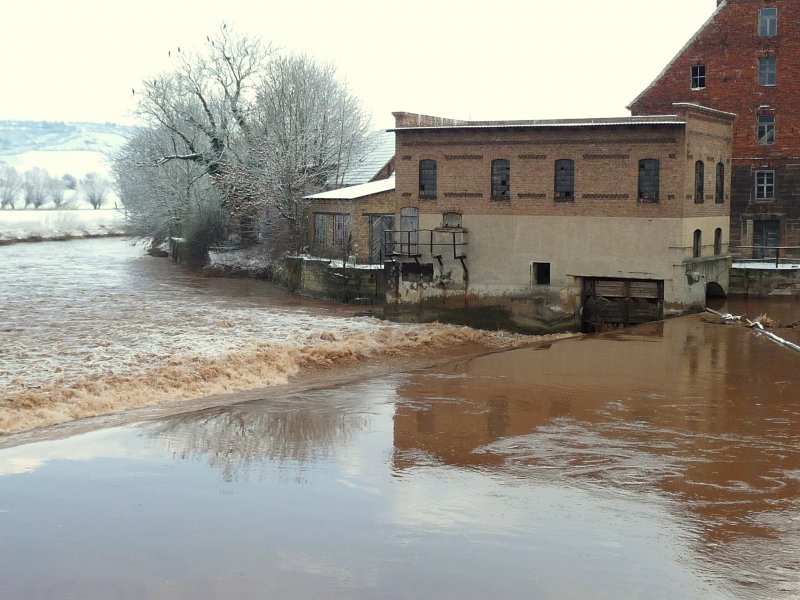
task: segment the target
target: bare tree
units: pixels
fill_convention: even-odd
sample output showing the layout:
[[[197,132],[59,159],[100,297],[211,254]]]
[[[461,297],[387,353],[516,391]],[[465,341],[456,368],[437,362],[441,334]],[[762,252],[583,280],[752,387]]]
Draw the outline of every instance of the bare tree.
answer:
[[[14,209],[22,183],[22,178],[13,166],[3,163],[0,166],[0,208],[9,208]]]
[[[88,174],[81,180],[80,185],[88,201],[94,209],[99,209],[106,203],[108,194],[110,190],[110,181],[93,172]]]
[[[342,184],[345,173],[356,155],[363,149],[369,129],[369,121],[358,100],[337,77],[335,67],[330,64],[321,64],[306,56],[281,56],[270,62],[258,90],[254,113],[258,124],[254,132],[259,137],[250,144],[250,157],[257,167],[249,170],[257,179],[260,197],[264,199],[267,209],[266,214],[276,214],[279,218],[268,221],[268,226],[279,229],[285,226],[291,250],[296,250],[305,243],[306,196]]]
[[[66,189],[63,178],[53,177],[49,177],[47,183],[47,196],[53,203],[56,208],[61,208],[64,204],[64,198]]]
[[[123,204],[140,224],[163,228],[164,222],[178,222],[197,212],[197,201],[207,207],[213,195],[226,214],[228,232],[247,242],[258,238],[265,221],[269,237],[280,229],[288,243],[272,244],[286,248],[298,248],[305,233],[303,196],[339,184],[366,131],[367,121],[357,99],[337,80],[334,67],[319,64],[306,57],[279,56],[261,39],[238,35],[224,26],[198,53],[178,51],[172,54],[179,63],[175,70],[146,82],[137,108],[150,133],[139,132],[118,158],[114,171]],[[147,209],[157,214],[170,213],[170,221],[144,217]],[[157,200],[136,197],[157,186]]]
[[[39,167],[34,167],[24,173],[22,184],[24,203],[24,207],[32,206],[36,209],[40,208],[46,202],[47,196],[47,187],[49,176],[45,170]]]

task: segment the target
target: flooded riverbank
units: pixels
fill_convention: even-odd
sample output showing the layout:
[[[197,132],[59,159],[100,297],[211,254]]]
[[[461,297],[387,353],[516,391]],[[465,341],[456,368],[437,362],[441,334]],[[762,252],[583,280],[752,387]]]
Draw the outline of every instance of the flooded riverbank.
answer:
[[[524,344],[528,337],[438,325],[401,325],[357,315],[363,307],[333,305],[298,297],[266,282],[201,277],[164,260],[145,256],[142,248],[127,240],[100,239],[0,247],[0,336],[0,434],[144,406],[149,406],[285,383],[297,373],[368,361],[385,366],[381,358],[419,357],[423,365],[440,360],[444,347],[473,346],[472,353]]]
[[[797,355],[741,327],[711,324],[699,315],[619,331],[452,361],[434,368],[185,413],[129,426],[0,449],[0,596],[17,598],[174,597],[410,598],[787,599],[800,595],[800,375]]]

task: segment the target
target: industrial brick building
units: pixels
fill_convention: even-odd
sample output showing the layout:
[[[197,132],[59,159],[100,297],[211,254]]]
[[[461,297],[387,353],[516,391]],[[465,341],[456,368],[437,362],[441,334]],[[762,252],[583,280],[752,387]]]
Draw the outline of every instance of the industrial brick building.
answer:
[[[800,3],[796,0],[718,0],[716,9],[707,21],[657,77],[629,106],[633,115],[658,114],[668,111],[674,102],[687,102],[700,104],[736,114],[733,139],[730,244],[743,247],[740,254],[761,258],[775,256],[774,246],[800,246]]]
[[[594,329],[646,321],[683,312],[704,301],[709,287],[721,293],[727,289],[732,114],[686,103],[673,105],[667,115],[603,119],[473,122],[396,112],[396,231],[390,232],[393,261],[386,306],[397,309],[426,307],[437,310],[503,307],[515,326],[534,331],[583,328]]]

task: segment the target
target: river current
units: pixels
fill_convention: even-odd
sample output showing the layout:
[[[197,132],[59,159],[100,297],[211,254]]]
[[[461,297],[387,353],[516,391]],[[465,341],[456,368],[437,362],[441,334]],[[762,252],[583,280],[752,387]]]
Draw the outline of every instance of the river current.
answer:
[[[752,330],[701,314],[617,331],[488,352],[520,341],[439,327],[393,325],[288,295],[262,283],[197,278],[119,241],[104,241],[13,247],[19,255],[5,266],[30,261],[31,278],[0,276],[4,316],[2,377],[14,396],[46,392],[58,367],[65,387],[77,390],[95,381],[99,397],[118,383],[102,383],[141,370],[144,389],[156,394],[162,359],[176,360],[188,383],[211,358],[223,371],[237,360],[247,364],[288,352],[295,361],[280,373],[289,385],[265,387],[236,403],[228,399],[166,413],[135,412],[133,421],[0,438],[0,598],[396,598],[791,599],[800,597],[800,356]],[[716,308],[791,325],[800,318],[796,299],[732,301]],[[328,343],[373,348],[344,357],[366,369],[332,379],[342,356]],[[370,344],[382,336],[409,349],[404,356]],[[433,343],[437,363],[423,368],[413,360]],[[79,278],[68,265],[82,256],[83,266],[97,281]],[[299,388],[290,373],[305,373],[314,384]],[[777,334],[798,342],[796,329],[776,328]],[[269,345],[263,354],[253,353],[252,343]],[[169,386],[168,394],[193,387]],[[30,409],[46,411],[46,400]]]

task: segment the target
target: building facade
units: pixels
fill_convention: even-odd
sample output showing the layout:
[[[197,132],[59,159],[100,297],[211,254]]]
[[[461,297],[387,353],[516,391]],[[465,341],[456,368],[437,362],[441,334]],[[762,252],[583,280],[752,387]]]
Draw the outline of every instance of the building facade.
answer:
[[[740,255],[763,259],[775,256],[774,246],[800,246],[800,3],[795,0],[718,0],[716,9],[708,20],[658,76],[629,106],[633,115],[661,114],[676,102],[697,103],[737,114],[732,145],[731,245],[742,247]],[[781,250],[781,255],[788,255],[791,251]]]
[[[584,328],[595,329],[646,321],[680,313],[705,300],[708,286],[723,293],[727,288],[732,115],[692,104],[673,105],[670,115],[587,120],[472,122],[396,112],[396,229],[390,233],[393,259],[386,307],[399,310],[425,307],[436,310],[501,307],[514,326],[532,331]]]

